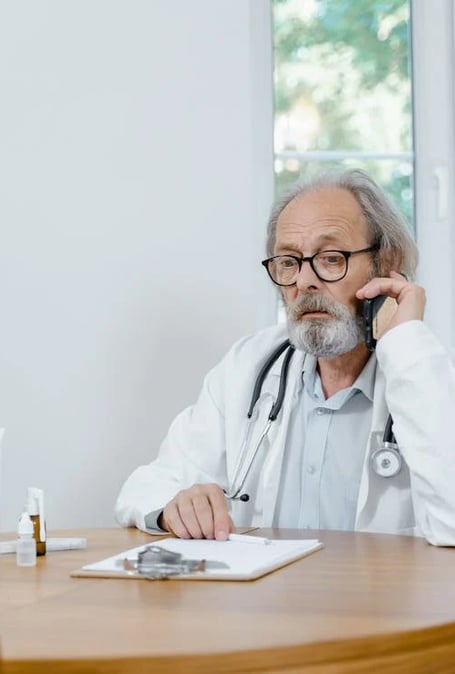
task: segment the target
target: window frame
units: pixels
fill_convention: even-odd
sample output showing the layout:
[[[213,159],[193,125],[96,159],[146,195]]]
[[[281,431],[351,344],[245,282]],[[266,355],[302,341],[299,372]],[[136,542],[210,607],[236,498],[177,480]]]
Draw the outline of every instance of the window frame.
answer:
[[[455,195],[450,186],[455,185],[454,149],[454,49],[453,45],[455,30],[453,0],[439,0],[433,3],[411,0],[411,45],[413,80],[413,116],[415,167],[414,177],[415,195],[415,217],[416,237],[420,258],[417,280],[425,288],[427,296],[426,322],[448,349],[453,349],[455,342],[455,263],[453,254],[455,250]]]

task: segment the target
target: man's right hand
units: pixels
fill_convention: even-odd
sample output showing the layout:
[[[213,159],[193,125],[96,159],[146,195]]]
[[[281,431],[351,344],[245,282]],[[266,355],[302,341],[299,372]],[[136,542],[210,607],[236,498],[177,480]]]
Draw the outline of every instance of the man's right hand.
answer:
[[[166,506],[158,521],[159,526],[180,538],[187,539],[193,538],[198,539],[204,538],[208,539],[225,540],[234,529],[233,523],[228,511],[226,498],[221,488],[215,484],[195,484],[191,488],[180,491]]]

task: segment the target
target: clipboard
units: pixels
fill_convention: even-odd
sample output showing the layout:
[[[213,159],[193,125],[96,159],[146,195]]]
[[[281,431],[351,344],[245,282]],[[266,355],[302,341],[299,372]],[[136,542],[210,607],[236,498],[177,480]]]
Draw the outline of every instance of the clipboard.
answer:
[[[186,540],[175,538],[161,539],[154,544],[169,552],[179,553],[186,559],[206,560],[206,570],[169,576],[168,580],[226,580],[243,581],[254,580],[304,557],[322,548],[323,544],[317,539],[276,540],[244,535],[239,535],[233,540],[222,541],[208,540]],[[94,563],[88,564],[74,571],[70,575],[77,578],[101,578],[148,579],[135,570],[127,570],[123,568],[124,560],[134,563],[138,556],[147,546],[141,545]]]

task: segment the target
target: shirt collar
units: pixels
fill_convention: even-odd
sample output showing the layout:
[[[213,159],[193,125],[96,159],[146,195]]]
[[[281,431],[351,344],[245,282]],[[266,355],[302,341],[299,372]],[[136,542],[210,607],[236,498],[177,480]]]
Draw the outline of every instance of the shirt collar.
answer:
[[[360,391],[373,403],[376,368],[376,356],[374,351],[367,362],[363,369],[353,384],[345,391]],[[302,374],[303,383],[311,395],[315,395],[319,397],[322,393],[322,389],[319,375],[316,368],[317,360],[315,356],[307,354],[306,358],[303,365]]]
[[[377,361],[375,352],[373,352],[363,369],[354,383],[353,387],[363,392],[366,397],[372,402],[373,401],[376,370]]]

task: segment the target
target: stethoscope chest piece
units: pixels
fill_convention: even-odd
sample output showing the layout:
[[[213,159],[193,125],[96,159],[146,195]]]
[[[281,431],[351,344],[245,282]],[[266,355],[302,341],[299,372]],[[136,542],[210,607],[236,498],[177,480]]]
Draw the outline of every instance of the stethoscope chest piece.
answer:
[[[386,478],[393,477],[400,472],[402,465],[402,458],[396,443],[390,442],[383,442],[381,447],[374,452],[371,456],[372,466],[375,473],[380,476]]]

